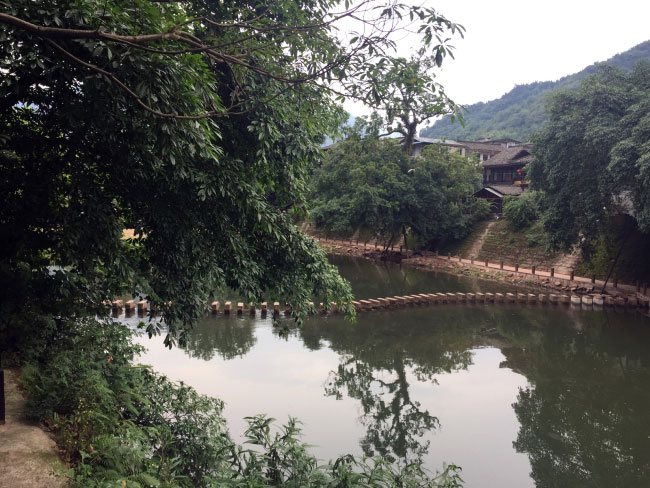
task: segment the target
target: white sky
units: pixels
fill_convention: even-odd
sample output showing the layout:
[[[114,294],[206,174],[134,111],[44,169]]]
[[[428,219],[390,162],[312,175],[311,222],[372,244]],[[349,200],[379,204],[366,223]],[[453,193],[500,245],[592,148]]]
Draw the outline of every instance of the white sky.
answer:
[[[452,21],[463,25],[466,29],[465,39],[458,37],[454,40],[455,60],[447,57],[438,76],[447,93],[454,101],[465,105],[498,98],[509,91],[516,85],[539,81],[555,80],[563,76],[574,73],[595,62],[605,60],[650,38],[650,0],[425,0],[425,5],[432,7]],[[353,116],[368,113],[362,105],[347,102],[343,105]],[[413,48],[411,39],[405,37],[401,42],[400,55],[408,56]]]

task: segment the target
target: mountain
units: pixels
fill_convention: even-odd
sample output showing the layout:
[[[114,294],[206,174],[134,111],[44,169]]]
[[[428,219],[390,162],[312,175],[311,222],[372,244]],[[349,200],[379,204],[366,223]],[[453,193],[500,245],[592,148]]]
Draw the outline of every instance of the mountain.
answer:
[[[487,102],[476,103],[467,107],[468,111],[465,115],[465,127],[456,122],[452,125],[450,117],[443,118],[430,127],[424,128],[420,133],[421,137],[442,138],[461,140],[476,140],[483,137],[500,138],[506,137],[526,141],[532,132],[540,130],[547,117],[545,111],[546,98],[555,89],[577,89],[582,79],[596,71],[598,62],[574,74],[566,76],[556,81],[537,82],[529,84],[519,85],[500,98]],[[607,60],[605,64],[618,66],[629,71],[638,60],[650,61],[650,41],[646,41]]]

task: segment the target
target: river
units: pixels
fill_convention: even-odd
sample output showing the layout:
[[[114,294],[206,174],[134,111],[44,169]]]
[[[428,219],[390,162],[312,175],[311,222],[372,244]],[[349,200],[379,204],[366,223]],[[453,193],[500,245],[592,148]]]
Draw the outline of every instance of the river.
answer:
[[[234,438],[241,441],[246,417],[264,412],[284,423],[289,415],[301,419],[304,437],[317,457],[331,460],[344,453],[378,455],[397,460],[423,459],[432,471],[445,463],[459,464],[466,487],[650,487],[650,318],[639,312],[573,310],[567,307],[547,305],[446,304],[359,314],[357,324],[350,324],[340,316],[312,317],[300,329],[284,318],[281,327],[274,327],[271,318],[240,316],[207,316],[194,330],[187,348],[165,349],[160,338],[138,338],[148,349],[140,360],[174,380],[182,380],[200,392],[221,398],[227,404],[224,412]],[[408,294],[457,291],[472,292],[514,291],[497,283],[351,258],[333,257],[342,275],[350,280],[358,299]],[[121,319],[134,326],[138,318]]]

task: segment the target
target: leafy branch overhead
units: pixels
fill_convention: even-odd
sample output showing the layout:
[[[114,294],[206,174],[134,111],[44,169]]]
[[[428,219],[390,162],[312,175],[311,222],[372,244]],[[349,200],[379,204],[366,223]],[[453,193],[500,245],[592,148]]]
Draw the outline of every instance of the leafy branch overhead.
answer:
[[[92,1],[45,7],[26,2],[13,2],[0,13],[0,24],[4,24],[3,38],[22,44],[23,37],[41,46],[35,61],[43,67],[62,58],[86,69],[87,73],[101,75],[121,89],[142,108],[160,117],[187,119],[224,116],[249,111],[305,84],[330,91],[338,95],[375,103],[391,95],[376,74],[390,64],[395,45],[394,35],[419,23],[424,52],[430,52],[438,67],[452,48],[442,33],[464,33],[463,27],[448,20],[430,7],[403,5],[395,1],[362,0],[355,3],[324,0],[308,4],[289,0],[259,4],[236,2],[219,7],[199,1],[187,3],[139,1],[135,2],[108,2]],[[117,68],[129,60],[144,58],[163,64],[177,64],[182,71],[176,74],[193,76],[195,95],[203,100],[203,110],[190,113],[172,110],[158,94],[162,87],[159,83],[131,83],[121,77]],[[262,101],[251,92],[245,81],[247,73],[256,73],[274,85],[274,89]],[[229,73],[237,88],[226,100],[218,94],[218,87],[208,74],[211,69]],[[342,24],[357,30],[347,42],[335,38]]]

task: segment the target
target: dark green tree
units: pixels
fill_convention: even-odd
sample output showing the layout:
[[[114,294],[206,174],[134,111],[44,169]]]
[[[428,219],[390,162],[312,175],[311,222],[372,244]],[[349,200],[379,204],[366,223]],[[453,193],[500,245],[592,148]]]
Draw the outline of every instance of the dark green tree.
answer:
[[[316,225],[336,232],[351,233],[360,228],[368,228],[377,236],[384,239],[387,248],[398,237],[409,232],[413,233],[424,246],[434,247],[447,239],[459,239],[467,235],[476,219],[484,217],[489,209],[471,195],[478,189],[480,178],[476,161],[451,153],[444,148],[435,146],[426,149],[421,157],[413,158],[407,156],[395,140],[381,140],[371,137],[364,138],[354,137],[340,143],[330,149],[323,165],[315,171],[310,201],[312,209],[311,216]]]
[[[535,137],[535,158],[530,167],[529,175],[535,188],[542,189],[546,193],[544,220],[552,245],[558,248],[568,249],[578,242],[588,254],[600,234],[609,227],[611,219],[619,215],[633,216],[635,226],[642,232],[650,232],[650,202],[647,191],[650,166],[650,149],[648,145],[648,108],[650,104],[650,64],[641,62],[628,73],[616,68],[602,66],[597,73],[585,79],[577,92],[557,92],[549,103],[549,121],[542,132]]]
[[[341,112],[331,95],[377,100],[377,85],[368,74],[374,65],[389,60],[400,18],[413,16],[433,34],[422,38],[430,52],[446,54],[445,42],[437,43],[435,34],[459,28],[430,8],[409,7],[393,2],[362,1],[352,6],[332,1],[184,2],[57,0],[43,4],[23,0],[0,4],[0,200],[1,205],[0,284],[7,294],[2,300],[1,327],[13,337],[21,336],[16,311],[54,315],[85,311],[120,292],[142,292],[161,310],[169,327],[168,344],[197,320],[212,292],[225,285],[254,301],[267,294],[294,304],[305,304],[316,295],[328,302],[350,302],[350,291],[317,244],[298,230],[293,220],[302,214],[307,168],[320,158],[319,139],[340,123]],[[357,19],[360,34],[346,44],[336,38],[336,27],[346,19]],[[134,229],[134,238],[122,240],[123,229]]]

